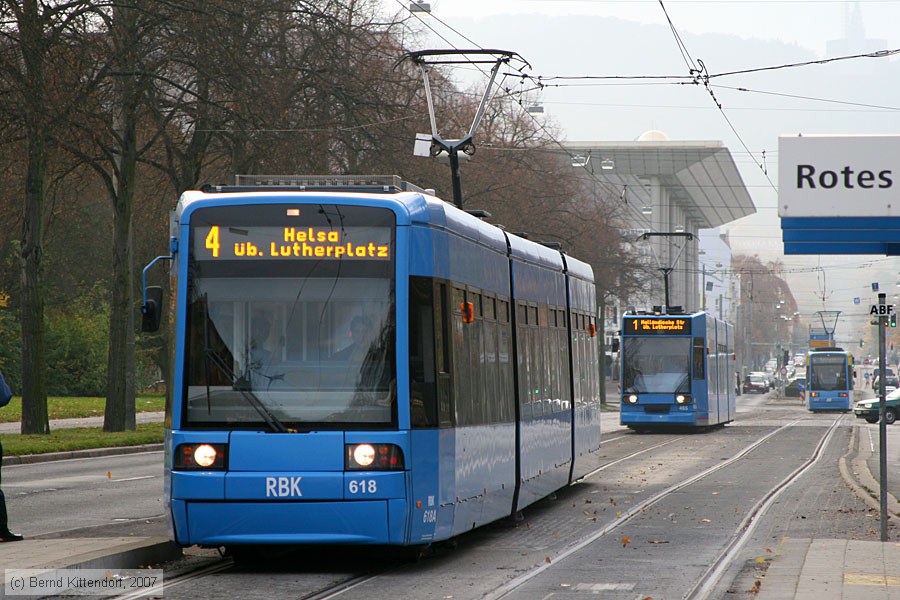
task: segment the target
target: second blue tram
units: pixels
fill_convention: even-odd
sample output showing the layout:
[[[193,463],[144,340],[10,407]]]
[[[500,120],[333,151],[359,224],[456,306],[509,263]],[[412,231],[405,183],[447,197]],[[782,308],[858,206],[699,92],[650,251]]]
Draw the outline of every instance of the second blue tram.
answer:
[[[648,430],[656,427],[672,425],[703,427],[723,424],[734,420],[736,411],[733,326],[704,312],[679,315],[625,314],[622,321],[621,338],[621,398],[620,423],[636,430]]]
[[[850,411],[852,406],[853,372],[853,357],[851,353],[839,347],[825,347],[811,349],[807,356],[805,395],[807,409],[814,412],[819,411]]]
[[[281,186],[222,186],[184,193],[174,214],[173,264],[170,338],[175,346],[166,437],[166,494],[172,537],[179,545],[338,544],[426,545],[512,514],[590,472],[600,445],[600,404],[595,292],[591,267],[561,252],[508,233],[394,178],[358,186],[344,179],[334,187],[290,178]],[[152,307],[145,301],[145,319],[152,323]]]

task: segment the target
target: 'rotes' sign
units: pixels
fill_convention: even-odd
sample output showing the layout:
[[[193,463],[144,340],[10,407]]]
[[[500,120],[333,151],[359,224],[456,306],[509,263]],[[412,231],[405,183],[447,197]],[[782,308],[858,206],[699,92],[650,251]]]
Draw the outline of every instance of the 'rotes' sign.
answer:
[[[883,217],[900,215],[896,189],[900,184],[900,135],[836,136],[805,135],[801,136],[780,136],[779,144],[779,217]]]

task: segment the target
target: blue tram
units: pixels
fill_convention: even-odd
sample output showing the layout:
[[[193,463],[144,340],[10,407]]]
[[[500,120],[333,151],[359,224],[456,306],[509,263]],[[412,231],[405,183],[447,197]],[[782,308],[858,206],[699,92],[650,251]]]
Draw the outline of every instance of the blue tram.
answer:
[[[814,412],[821,411],[850,411],[852,407],[853,372],[854,368],[853,357],[851,353],[839,347],[822,347],[811,349],[807,356],[805,395],[807,409]]]
[[[691,314],[625,314],[622,321],[621,338],[621,396],[620,423],[635,430],[649,430],[655,427],[675,425],[704,427],[724,424],[733,420],[736,412],[734,333],[731,325],[704,312]]]
[[[180,545],[329,544],[427,545],[511,515],[590,472],[600,443],[600,404],[595,290],[590,266],[549,247],[517,237],[397,179],[334,177],[336,188],[319,180],[283,179],[276,185],[209,186],[182,194],[173,217],[172,264],[169,328],[174,346],[172,397],[167,411],[165,490],[172,539]],[[145,330],[159,322],[161,289],[145,287]]]

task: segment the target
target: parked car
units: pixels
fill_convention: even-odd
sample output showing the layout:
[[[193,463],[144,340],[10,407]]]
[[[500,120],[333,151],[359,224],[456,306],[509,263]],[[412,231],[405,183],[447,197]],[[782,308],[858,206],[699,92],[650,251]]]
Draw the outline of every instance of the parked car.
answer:
[[[761,372],[750,372],[747,376],[742,387],[742,393],[767,393],[769,390],[769,382],[765,374]]]
[[[801,375],[790,379],[784,389],[784,393],[785,397],[799,397],[801,393],[805,388],[806,380],[805,375]]]
[[[877,423],[879,418],[879,398],[872,398],[859,401],[855,404],[854,412],[857,417],[865,419],[868,423]],[[900,414],[900,390],[896,389],[885,396],[885,424],[893,424],[897,419]]]

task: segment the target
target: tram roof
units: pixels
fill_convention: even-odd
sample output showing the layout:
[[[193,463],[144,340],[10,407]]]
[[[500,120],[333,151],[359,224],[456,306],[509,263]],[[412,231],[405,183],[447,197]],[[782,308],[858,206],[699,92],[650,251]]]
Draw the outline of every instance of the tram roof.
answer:
[[[721,141],[693,141],[641,140],[628,142],[568,142],[564,144],[567,151],[588,154],[598,163],[593,172],[596,177],[619,185],[637,185],[642,177],[657,176],[684,211],[700,223],[700,228],[713,228],[755,213],[756,209],[728,148]],[[612,161],[612,169],[600,165],[602,161]]]
[[[350,198],[355,198],[368,203],[387,202],[403,205],[409,216],[409,223],[421,223],[449,229],[505,254],[508,240],[513,257],[563,270],[563,260],[560,252],[535,241],[520,237],[482,219],[472,215],[437,197],[415,191],[395,191],[388,193],[346,191],[324,191],[320,190],[301,192],[294,190],[259,190],[244,189],[239,191],[210,192],[198,190],[186,190],[180,198],[176,212],[179,215],[195,202],[206,200],[229,203],[250,199],[289,197],[298,193],[315,196],[325,201]],[[590,265],[572,257],[566,256],[566,265],[572,274],[582,278],[593,279]]]

